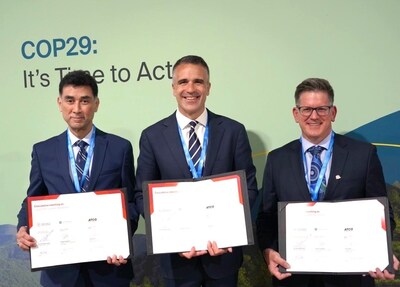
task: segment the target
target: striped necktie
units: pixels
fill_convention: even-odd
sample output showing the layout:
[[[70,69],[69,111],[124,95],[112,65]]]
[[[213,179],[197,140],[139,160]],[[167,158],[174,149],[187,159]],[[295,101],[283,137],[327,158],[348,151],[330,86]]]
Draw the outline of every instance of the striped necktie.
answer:
[[[81,181],[85,166],[87,158],[87,155],[86,148],[88,145],[85,141],[81,140],[78,140],[74,145],[79,147],[79,149],[78,153],[76,157],[75,164],[77,172],[79,183],[81,183]],[[89,181],[89,172],[88,172],[84,181],[83,186],[81,186],[81,192],[86,192],[88,187]]]
[[[197,170],[200,160],[201,152],[202,150],[200,142],[196,134],[195,129],[195,128],[198,123],[197,121],[192,121],[188,124],[190,124],[189,139],[189,153],[191,157],[194,166],[196,170]]]

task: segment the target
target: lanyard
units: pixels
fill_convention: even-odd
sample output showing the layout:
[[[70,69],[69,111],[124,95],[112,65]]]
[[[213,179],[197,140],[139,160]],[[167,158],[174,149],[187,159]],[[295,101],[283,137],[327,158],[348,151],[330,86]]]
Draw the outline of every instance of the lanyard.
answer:
[[[311,189],[310,183],[310,179],[308,175],[308,170],[307,161],[305,157],[305,153],[303,149],[303,144],[302,147],[302,154],[303,160],[305,167],[305,176],[313,201],[315,201],[318,197],[318,192],[322,183],[323,179],[325,175],[328,163],[329,162],[332,155],[334,140],[334,134],[332,131],[330,141],[328,149],[325,155],[324,163],[323,163],[318,179],[314,188],[315,189]],[[300,141],[301,143],[301,138]]]
[[[206,150],[208,141],[208,125],[207,123],[205,130],[202,149],[199,162],[197,169],[197,171],[195,168],[192,160],[186,143],[185,142],[181,129],[178,124],[178,129],[181,141],[187,162],[190,168],[193,178],[200,178],[202,175],[204,165],[205,161]]]
[[[88,148],[87,157],[84,169],[80,183],[79,181],[76,169],[74,153],[73,153],[71,140],[67,131],[67,143],[69,159],[70,167],[72,174],[73,178],[73,182],[75,187],[76,192],[81,192],[81,188],[83,187],[85,181],[88,174],[89,168],[90,163],[93,155],[93,152],[95,144],[95,133],[96,129],[94,125],[93,127],[93,131],[90,139],[90,143]]]

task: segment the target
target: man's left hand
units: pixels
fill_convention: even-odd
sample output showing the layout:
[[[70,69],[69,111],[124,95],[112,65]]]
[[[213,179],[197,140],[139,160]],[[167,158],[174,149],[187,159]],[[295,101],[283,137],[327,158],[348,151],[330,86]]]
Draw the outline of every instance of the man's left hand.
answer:
[[[382,271],[378,268],[377,267],[375,271],[370,271],[369,273],[372,278],[383,280],[391,280],[395,279],[395,274],[390,273],[386,270]],[[393,267],[395,271],[398,271],[399,269],[399,261],[395,255],[393,255]]]
[[[223,249],[218,248],[217,244],[214,240],[213,242],[209,241],[208,240],[207,246],[208,254],[209,252],[210,256],[217,256],[222,255],[228,253],[232,253],[232,247],[226,248],[221,248]]]
[[[127,260],[122,256],[121,255],[118,257],[115,255],[111,256],[108,256],[107,258],[107,262],[108,264],[112,264],[116,266],[120,266],[122,264],[126,264],[127,262]]]

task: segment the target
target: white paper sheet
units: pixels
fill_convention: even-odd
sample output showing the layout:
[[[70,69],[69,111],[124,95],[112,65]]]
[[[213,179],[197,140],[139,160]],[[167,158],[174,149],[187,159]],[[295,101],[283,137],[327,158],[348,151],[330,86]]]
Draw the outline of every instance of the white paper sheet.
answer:
[[[286,218],[286,260],[292,267],[287,272],[317,272],[362,273],[379,268],[383,271],[389,264],[388,247],[384,205],[376,199],[364,200],[338,202],[292,203],[285,206]]]
[[[150,213],[152,245],[152,254],[189,251],[194,245],[196,250],[207,250],[207,241],[216,241],[219,248],[248,245],[249,241],[246,227],[245,208],[243,201],[244,194],[240,184],[240,178],[236,176],[230,176],[217,179],[211,179],[192,182],[156,183],[149,185],[150,203]]]
[[[123,194],[119,189],[110,191],[78,193],[28,198],[29,207],[30,223],[29,233],[37,240],[37,248],[31,248],[31,269],[74,263],[106,260],[108,256],[114,255],[128,257],[130,253],[128,232],[125,207],[123,199]]]

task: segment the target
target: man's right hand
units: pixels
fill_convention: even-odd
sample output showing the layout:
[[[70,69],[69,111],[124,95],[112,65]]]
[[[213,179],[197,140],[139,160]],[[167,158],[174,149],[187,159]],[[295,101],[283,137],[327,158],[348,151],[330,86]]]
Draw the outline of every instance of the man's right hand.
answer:
[[[186,259],[190,259],[194,257],[201,256],[205,254],[207,254],[207,250],[197,251],[196,251],[195,247],[192,247],[190,251],[188,252],[179,253],[180,256],[186,258]]]
[[[278,279],[281,280],[291,276],[291,273],[281,273],[279,270],[279,266],[281,266],[286,269],[291,267],[290,266],[282,257],[281,257],[279,253],[272,249],[266,248],[263,252],[264,258],[267,263],[270,273]]]
[[[27,226],[21,226],[16,235],[16,242],[20,249],[24,250],[22,251],[27,251],[32,247],[36,247],[36,241],[33,237],[28,234],[27,230]]]

